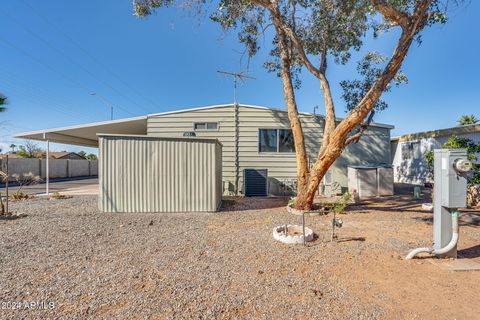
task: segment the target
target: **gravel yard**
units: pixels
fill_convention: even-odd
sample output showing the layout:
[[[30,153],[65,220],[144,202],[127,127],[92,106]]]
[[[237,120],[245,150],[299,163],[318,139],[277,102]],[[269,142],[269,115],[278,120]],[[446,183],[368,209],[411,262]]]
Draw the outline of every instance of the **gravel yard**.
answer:
[[[319,237],[307,246],[289,246],[272,240],[272,227],[287,223],[300,223],[301,218],[285,211],[286,198],[230,200],[224,211],[217,213],[138,214],[109,214],[97,212],[97,196],[77,196],[66,200],[50,200],[39,198],[11,203],[12,210],[28,216],[14,220],[0,220],[0,301],[2,305],[0,318],[87,318],[144,319],[185,318],[208,319],[216,318],[303,319],[479,319],[478,291],[480,272],[455,272],[442,268],[442,261],[433,264],[429,259],[406,261],[402,259],[409,249],[431,243],[431,214],[420,211],[419,203],[405,204],[397,199],[366,203],[362,206],[353,207],[343,216],[344,226],[339,232],[339,242],[329,243],[331,216],[306,216],[307,224]],[[480,228],[462,225],[461,230],[460,255],[480,262]],[[11,302],[53,302],[53,308],[11,310]]]

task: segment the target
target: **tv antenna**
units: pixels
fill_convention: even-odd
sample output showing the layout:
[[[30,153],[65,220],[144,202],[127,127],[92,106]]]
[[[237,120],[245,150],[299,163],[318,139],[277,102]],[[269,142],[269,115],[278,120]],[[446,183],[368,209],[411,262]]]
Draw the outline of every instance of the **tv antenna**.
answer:
[[[233,100],[235,105],[237,104],[236,97],[237,85],[237,81],[239,80],[243,83],[245,83],[244,79],[247,79],[256,80],[256,78],[246,75],[245,72],[236,73],[232,72],[217,70],[217,73],[219,73],[233,77],[234,81]]]

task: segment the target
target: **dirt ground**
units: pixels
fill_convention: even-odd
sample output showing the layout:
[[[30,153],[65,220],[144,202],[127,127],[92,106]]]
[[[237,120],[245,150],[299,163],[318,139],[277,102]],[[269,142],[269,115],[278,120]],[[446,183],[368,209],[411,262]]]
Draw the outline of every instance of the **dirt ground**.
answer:
[[[333,266],[329,271],[346,280],[348,288],[365,302],[371,302],[380,305],[385,311],[385,319],[480,319],[479,291],[480,285],[480,271],[453,271],[447,267],[455,262],[448,259],[437,259],[426,256],[422,258],[408,261],[403,259],[411,248],[431,246],[432,230],[432,213],[423,213],[418,203],[412,202],[409,196],[400,196],[381,202],[373,200],[351,209],[346,217],[346,226],[341,231],[343,237],[361,237],[371,244],[366,249],[359,249],[356,257],[345,257],[345,260]],[[478,225],[480,212],[469,212],[463,214],[461,221],[460,238],[458,248],[459,260],[466,260],[480,264],[480,230]],[[336,246],[343,246],[348,244],[339,242]]]
[[[404,257],[410,249],[431,244],[432,232],[432,214],[421,210],[421,200],[413,200],[410,194],[387,198],[373,199],[351,207],[342,215],[343,227],[338,230],[339,241],[330,242],[330,222],[333,216],[306,216],[306,223],[318,236],[309,245],[286,245],[273,240],[272,227],[288,223],[300,223],[302,218],[288,213],[285,208],[286,198],[228,199],[222,212],[210,214],[201,213],[167,214],[108,214],[97,212],[95,196],[77,196],[64,200],[49,200],[40,198],[12,203],[12,209],[27,216],[14,220],[0,220],[0,303],[0,319],[45,318],[190,319],[480,319],[479,293],[480,271],[458,272],[444,267],[453,261],[428,258],[405,261]],[[462,217],[458,257],[462,260],[480,262],[480,228],[475,224],[480,218],[480,212],[470,212]],[[53,309],[11,309],[6,303],[12,301],[44,301],[56,303]]]

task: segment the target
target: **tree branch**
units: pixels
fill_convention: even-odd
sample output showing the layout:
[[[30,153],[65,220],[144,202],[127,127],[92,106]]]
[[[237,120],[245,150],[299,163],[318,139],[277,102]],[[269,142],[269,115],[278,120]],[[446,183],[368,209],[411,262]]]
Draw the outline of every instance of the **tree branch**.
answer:
[[[379,12],[386,18],[391,20],[398,25],[405,29],[407,28],[409,23],[410,17],[408,14],[402,11],[397,9],[393,6],[386,3],[385,1],[381,0],[374,0],[374,5]]]
[[[261,6],[267,9],[270,9],[271,3],[269,0],[250,0],[251,2]]]
[[[390,60],[380,76],[358,104],[336,128],[334,134],[346,140],[351,128],[358,126],[373,108],[387,86],[392,80],[398,72],[415,36],[425,25],[428,20],[428,9],[432,0],[424,0],[416,6],[412,18],[407,26],[403,31],[400,37]]]
[[[359,141],[363,134],[365,132],[369,125],[367,122],[366,124],[362,124],[358,132],[352,135],[345,140],[345,146],[346,146],[353,142],[357,143]]]
[[[326,76],[327,63],[326,60],[327,51],[325,47],[322,52],[322,60],[320,68],[319,78],[322,91],[323,91],[325,110],[325,121],[324,134],[322,144],[323,147],[329,144],[331,134],[332,134],[336,126],[336,117],[333,98],[331,92],[329,82]],[[320,155],[323,148],[319,151],[319,155]]]

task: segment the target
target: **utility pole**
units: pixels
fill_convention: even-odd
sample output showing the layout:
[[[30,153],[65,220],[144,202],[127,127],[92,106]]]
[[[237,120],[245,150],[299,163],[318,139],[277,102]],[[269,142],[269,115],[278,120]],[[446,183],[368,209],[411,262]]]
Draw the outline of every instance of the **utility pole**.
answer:
[[[218,70],[217,72],[223,74],[233,77],[234,81],[233,100],[235,106],[237,103],[236,99],[237,83],[238,80],[244,82],[243,79],[247,79],[256,80],[256,78],[249,76],[248,76],[243,72],[237,73],[225,71]]]
[[[47,196],[49,196],[50,178],[49,164],[50,152],[49,147],[50,149],[50,141],[48,138],[46,133],[43,133],[43,138],[46,142],[46,157],[45,161],[46,169],[45,175],[46,179],[46,188],[45,192]]]
[[[113,120],[113,114],[114,112],[112,103],[111,103],[103,97],[95,92],[91,92],[90,95],[95,96],[96,96],[106,104],[110,109],[110,119]]]

